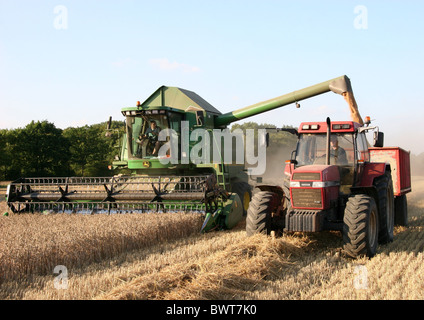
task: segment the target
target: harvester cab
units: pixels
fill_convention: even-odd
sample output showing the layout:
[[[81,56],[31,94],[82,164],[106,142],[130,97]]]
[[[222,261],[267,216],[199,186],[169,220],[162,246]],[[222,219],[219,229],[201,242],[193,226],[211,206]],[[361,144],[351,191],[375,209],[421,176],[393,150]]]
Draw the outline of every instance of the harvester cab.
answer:
[[[353,121],[331,121],[328,117],[326,122],[302,122],[297,130],[298,140],[296,149],[292,154],[292,158],[286,162],[283,186],[259,185],[260,192],[256,193],[248,210],[246,229],[248,235],[259,233],[268,233],[272,231],[295,232],[318,232],[326,230],[342,231],[344,243],[344,249],[352,258],[361,255],[373,256],[376,252],[378,243],[386,243],[392,241],[394,224],[407,225],[406,193],[411,190],[410,185],[409,153],[400,148],[383,148],[383,133],[375,126],[370,126],[370,121],[368,116],[363,125]],[[365,134],[370,131],[374,133],[373,147],[369,145]]]

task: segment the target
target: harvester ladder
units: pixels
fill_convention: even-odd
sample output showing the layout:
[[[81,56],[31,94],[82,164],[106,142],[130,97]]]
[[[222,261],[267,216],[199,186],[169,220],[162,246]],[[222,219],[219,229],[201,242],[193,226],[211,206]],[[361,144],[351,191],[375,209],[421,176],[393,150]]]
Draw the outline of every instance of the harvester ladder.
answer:
[[[217,147],[217,150],[219,150],[221,163],[215,168],[218,170],[215,170],[216,172],[218,186],[222,188],[224,190],[226,190],[225,175],[225,168],[223,160],[223,157],[221,152],[221,148],[219,147],[212,130],[207,130],[211,132],[212,132],[212,136],[216,147]]]

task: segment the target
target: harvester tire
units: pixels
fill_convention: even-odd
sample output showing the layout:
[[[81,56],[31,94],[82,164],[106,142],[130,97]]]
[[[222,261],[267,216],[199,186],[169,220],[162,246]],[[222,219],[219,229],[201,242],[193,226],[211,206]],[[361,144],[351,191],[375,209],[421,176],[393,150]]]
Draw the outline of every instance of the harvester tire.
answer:
[[[407,201],[407,197],[406,195],[402,195],[395,198],[395,224],[401,226],[407,226],[408,224],[408,218]]]
[[[252,199],[249,206],[247,213],[246,224],[246,230],[247,236],[251,236],[257,234],[265,234],[269,235],[272,230],[272,213],[276,208],[278,202],[281,202],[278,195],[275,193],[267,191],[262,191],[255,194]]]
[[[379,227],[378,210],[374,198],[367,195],[358,194],[356,195],[350,196],[345,209],[343,221],[343,240],[344,244],[343,248],[346,254],[354,258],[364,255],[370,257],[374,256],[377,250],[378,244],[378,235]]]
[[[386,172],[385,174],[379,177],[374,180],[374,185],[377,190],[378,199],[377,205],[379,212],[379,224],[380,228],[379,233],[379,243],[384,244],[388,243],[393,241],[393,234],[395,214],[394,202],[393,187],[392,180],[390,172]]]
[[[239,195],[243,208],[243,216],[247,216],[247,211],[249,207],[250,203],[252,199],[252,188],[248,183],[244,182],[235,182],[232,186],[232,192],[236,193]]]

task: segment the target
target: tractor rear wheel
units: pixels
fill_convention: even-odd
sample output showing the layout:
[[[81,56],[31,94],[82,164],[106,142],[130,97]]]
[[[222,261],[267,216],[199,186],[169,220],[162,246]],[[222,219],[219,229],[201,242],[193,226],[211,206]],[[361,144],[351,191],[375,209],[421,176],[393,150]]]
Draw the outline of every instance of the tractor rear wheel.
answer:
[[[408,220],[407,201],[407,197],[406,195],[402,195],[395,198],[395,224],[401,226],[407,226],[408,224]]]
[[[272,230],[272,213],[278,208],[281,203],[281,200],[279,195],[273,192],[266,191],[262,191],[255,194],[252,199],[249,206],[247,213],[246,224],[246,230],[247,236],[251,236],[258,233],[263,234],[270,234]]]
[[[379,222],[380,227],[379,234],[379,243],[385,244],[393,241],[394,220],[395,216],[394,207],[394,202],[393,187],[392,180],[390,172],[387,172],[383,175],[375,179],[374,184],[377,190],[378,198]]]
[[[377,206],[373,198],[367,195],[359,194],[350,197],[346,205],[343,221],[343,240],[344,244],[343,249],[348,255],[354,258],[363,255],[370,257],[374,256],[376,252],[378,244],[378,239],[379,223]]]

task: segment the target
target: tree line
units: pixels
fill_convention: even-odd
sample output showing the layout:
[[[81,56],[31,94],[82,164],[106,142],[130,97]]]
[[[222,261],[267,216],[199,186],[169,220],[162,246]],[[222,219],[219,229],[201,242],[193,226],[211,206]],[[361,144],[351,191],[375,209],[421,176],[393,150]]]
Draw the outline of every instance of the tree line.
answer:
[[[107,130],[107,122],[79,127],[71,127],[64,129],[57,128],[54,124],[47,121],[33,121],[23,128],[13,129],[0,129],[0,180],[13,180],[23,177],[56,177],[79,176],[110,176],[116,173],[112,171],[108,167],[119,153],[120,140],[125,130],[125,125],[123,121],[112,121],[110,130]],[[273,133],[271,129],[269,153],[276,155],[275,151],[284,151],[284,155],[280,154],[281,164],[290,156],[290,152],[295,148],[296,137],[286,132]],[[259,124],[252,122],[247,122],[242,124],[233,124],[230,130],[241,129],[252,129],[275,128],[275,125]]]
[[[70,127],[64,130],[56,128],[54,124],[47,121],[33,121],[23,128],[13,129],[0,129],[0,180],[14,180],[20,177],[101,176],[109,176],[115,174],[108,167],[119,152],[119,143],[125,128],[124,121],[112,121],[111,130],[106,130],[107,122],[81,127]],[[267,161],[272,161],[270,168],[283,165],[285,160],[289,159],[296,145],[296,137],[286,132],[275,132],[268,130],[270,134],[270,144],[267,150]],[[411,154],[411,161],[412,173],[416,175],[424,175],[424,153],[417,155]],[[230,130],[241,129],[251,129],[276,128],[272,124],[258,124],[254,122],[247,122],[242,124],[233,124]]]
[[[113,121],[107,137],[106,123],[103,123],[75,128],[71,127],[64,129],[57,128],[54,124],[47,121],[33,121],[23,128],[13,129],[0,129],[0,180],[14,180],[20,177],[104,176],[109,176],[113,174],[108,168],[118,151],[119,138],[124,130],[124,122]]]

